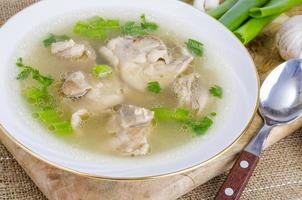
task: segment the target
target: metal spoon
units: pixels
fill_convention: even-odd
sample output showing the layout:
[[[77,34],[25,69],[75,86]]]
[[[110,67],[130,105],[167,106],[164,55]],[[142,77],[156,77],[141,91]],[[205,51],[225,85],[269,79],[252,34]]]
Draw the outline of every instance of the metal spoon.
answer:
[[[244,189],[256,166],[266,140],[272,128],[276,126],[291,123],[302,115],[302,59],[292,59],[280,65],[270,73],[262,85],[260,92],[260,101],[259,112],[264,121],[263,126],[249,144],[248,144],[231,170],[226,180],[220,189],[214,200],[235,200],[239,199]]]

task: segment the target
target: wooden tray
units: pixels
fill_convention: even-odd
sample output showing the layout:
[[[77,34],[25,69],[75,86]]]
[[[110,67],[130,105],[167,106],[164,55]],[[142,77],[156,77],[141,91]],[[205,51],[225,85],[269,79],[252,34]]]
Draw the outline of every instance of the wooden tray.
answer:
[[[175,199],[179,197],[212,178],[224,172],[230,168],[237,154],[241,151],[261,125],[262,121],[258,114],[256,115],[247,131],[245,133],[235,145],[221,156],[193,171],[183,174],[168,177],[142,181],[114,181],[94,179],[75,175],[55,168],[35,158],[19,147],[4,133],[0,131],[0,138],[2,142],[13,155],[19,163],[48,199],[53,200],[93,200],[97,199],[112,200],[123,200],[136,199],[143,200],[147,199],[158,200],[166,200]],[[262,81],[272,69],[282,61],[277,51],[274,46],[274,36],[280,25],[273,23],[263,33],[260,37],[247,47],[248,48],[256,64],[261,79]],[[267,146],[269,146],[293,132],[300,127],[302,123],[302,119],[290,125],[279,127],[274,129],[267,142]],[[302,6],[292,10],[288,15],[298,14],[302,14]]]

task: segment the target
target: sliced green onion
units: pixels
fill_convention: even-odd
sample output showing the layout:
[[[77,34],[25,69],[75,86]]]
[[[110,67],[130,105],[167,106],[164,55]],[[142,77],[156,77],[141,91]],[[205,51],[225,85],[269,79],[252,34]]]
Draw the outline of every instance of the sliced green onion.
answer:
[[[191,114],[191,111],[187,109],[179,108],[178,107],[175,111],[174,118],[175,120],[180,121],[184,121],[189,119]]]
[[[302,4],[302,0],[270,0],[265,6],[261,7],[255,7],[250,9],[250,16],[254,17],[255,18],[261,18],[266,17],[277,14],[282,13],[300,4]]]
[[[38,88],[34,87],[29,89],[25,92],[25,96],[29,99],[36,100],[39,98],[41,98],[45,96],[45,90],[42,90]]]
[[[239,0],[235,5],[222,16],[219,20],[220,22],[226,26],[229,30],[233,31],[239,27],[242,23],[248,19],[249,15],[249,11],[251,8],[264,5],[269,0]]]
[[[235,35],[240,39],[243,44],[247,44],[251,41],[258,35],[261,33],[261,32],[265,27],[267,25],[280,15],[278,13],[277,15],[273,15],[268,17],[260,18],[255,18],[251,19],[248,21],[243,25],[236,30],[234,32]]]
[[[104,64],[102,65],[98,65],[93,68],[92,73],[96,76],[101,78],[105,78],[109,76],[111,73],[112,75],[112,68],[109,66]]]
[[[43,122],[46,123],[55,123],[61,121],[60,117],[57,111],[53,110],[46,110],[44,111],[40,111],[36,112],[37,117]]]
[[[225,0],[224,2],[217,7],[207,12],[209,15],[217,19],[218,19],[226,12],[230,9],[236,4],[238,0]]]
[[[107,37],[108,33],[109,32],[113,30],[117,29],[120,27],[119,22],[118,20],[114,20],[112,19],[106,20],[100,17],[96,16],[91,18],[86,21],[78,21],[74,27],[73,32],[79,35],[80,35],[95,39],[99,38],[103,39]]]
[[[70,123],[66,121],[64,122],[52,123],[51,125],[51,129],[53,129],[53,131],[57,134],[61,136],[65,136],[69,135],[73,133],[73,130]]]
[[[203,45],[202,43],[198,41],[193,39],[189,39],[186,43],[187,48],[194,54],[197,56],[201,57],[202,56],[204,51],[203,49]]]
[[[159,108],[153,108],[152,110],[155,114],[155,119],[159,121],[172,119],[174,115],[174,111],[173,111],[169,108],[161,107],[157,107]]]

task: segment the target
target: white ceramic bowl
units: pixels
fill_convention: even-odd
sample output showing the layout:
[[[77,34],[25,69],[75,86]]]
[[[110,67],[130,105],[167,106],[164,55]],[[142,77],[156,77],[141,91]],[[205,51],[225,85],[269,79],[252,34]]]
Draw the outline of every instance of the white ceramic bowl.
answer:
[[[22,11],[8,21],[0,30],[0,111],[0,121],[5,133],[21,147],[40,159],[45,161],[52,165],[78,174],[96,177],[114,179],[139,179],[169,175],[193,169],[223,154],[231,145],[235,143],[242,134],[256,111],[259,87],[257,72],[253,62],[244,46],[225,28],[221,24],[205,14],[184,3],[174,0],[63,0],[44,0]],[[97,14],[105,17],[125,19],[138,18],[143,12],[166,29],[174,32],[185,38],[194,38],[203,42],[206,50],[205,56],[211,66],[221,74],[221,83],[225,90],[225,94],[218,109],[218,115],[215,120],[215,124],[205,136],[196,138],[189,143],[162,153],[144,157],[134,158],[99,155],[66,144],[60,139],[49,133],[37,122],[30,120],[31,116],[20,93],[18,84],[15,78],[17,71],[14,65],[16,59],[20,53],[20,49],[26,46],[25,42],[35,36],[35,31],[47,32],[57,25],[70,18],[74,20],[83,18]]]

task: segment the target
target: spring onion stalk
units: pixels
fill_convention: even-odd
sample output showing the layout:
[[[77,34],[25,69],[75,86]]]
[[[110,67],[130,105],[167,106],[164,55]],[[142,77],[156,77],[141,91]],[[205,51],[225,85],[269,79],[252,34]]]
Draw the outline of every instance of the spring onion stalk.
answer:
[[[220,5],[218,7],[208,11],[207,13],[211,16],[217,19],[218,19],[226,12],[236,4],[238,0],[227,0],[225,1]]]
[[[236,30],[241,24],[249,18],[249,11],[251,8],[261,6],[265,4],[268,0],[239,0],[235,5],[222,16],[219,20],[219,21],[232,31]]]
[[[256,37],[256,36],[260,34],[260,33],[264,28],[267,25],[280,15],[281,14],[278,14],[274,15],[262,18],[253,18],[248,21],[243,25],[237,29],[234,33],[241,41],[243,44],[247,44],[248,43]]]
[[[260,18],[269,16],[284,12],[288,10],[297,5],[302,4],[302,0],[271,0],[263,7],[255,7],[250,9],[250,16],[254,17],[255,18]]]

